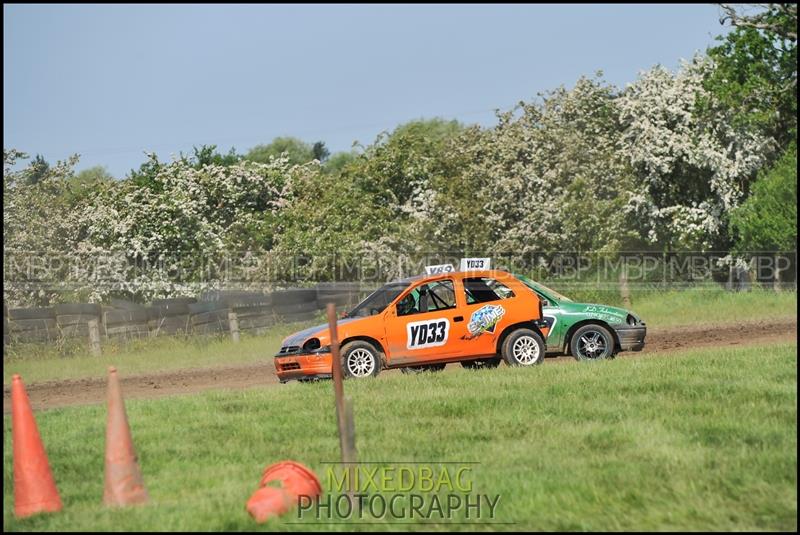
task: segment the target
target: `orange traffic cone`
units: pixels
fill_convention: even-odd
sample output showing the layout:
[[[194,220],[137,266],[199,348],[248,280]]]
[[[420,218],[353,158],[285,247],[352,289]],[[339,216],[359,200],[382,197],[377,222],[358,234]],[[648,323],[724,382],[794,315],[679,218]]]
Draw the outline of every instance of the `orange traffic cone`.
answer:
[[[267,487],[262,487],[255,491],[246,504],[246,509],[251,516],[259,523],[265,522],[271,518],[282,515],[289,511],[292,506],[292,497],[283,488]]]
[[[312,470],[298,462],[292,461],[283,461],[266,467],[258,488],[246,503],[246,509],[258,523],[262,523],[273,517],[282,515],[289,511],[303,496],[313,500],[317,499],[322,493],[322,488],[318,478]],[[281,484],[279,486],[269,486],[272,482]]]
[[[132,441],[117,373],[115,367],[109,367],[108,408],[107,430],[106,437],[104,504],[112,506],[123,506],[147,502],[149,498],[142,479]]]
[[[62,510],[62,503],[55,484],[25,388],[20,376],[15,374],[12,379],[12,425],[15,516],[26,517],[41,512],[54,512]]]
[[[283,461],[269,466],[264,470],[262,478],[259,486],[264,487],[270,482],[275,481],[280,482],[283,488],[293,497],[306,496],[313,498],[317,498],[322,492],[322,488],[318,478],[312,470],[298,462],[292,461]]]

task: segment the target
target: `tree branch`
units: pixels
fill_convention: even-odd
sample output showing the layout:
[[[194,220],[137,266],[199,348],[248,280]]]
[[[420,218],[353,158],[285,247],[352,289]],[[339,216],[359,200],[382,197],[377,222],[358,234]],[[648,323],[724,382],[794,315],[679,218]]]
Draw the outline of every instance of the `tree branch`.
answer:
[[[751,28],[772,32],[782,37],[793,41],[797,40],[797,4],[753,4],[766,10],[755,15],[744,15],[736,12],[733,6],[726,4],[718,4],[725,13],[720,19],[721,25],[730,20],[731,26]],[[784,24],[777,22],[770,22],[767,17],[772,9],[780,10],[789,19],[790,27]]]

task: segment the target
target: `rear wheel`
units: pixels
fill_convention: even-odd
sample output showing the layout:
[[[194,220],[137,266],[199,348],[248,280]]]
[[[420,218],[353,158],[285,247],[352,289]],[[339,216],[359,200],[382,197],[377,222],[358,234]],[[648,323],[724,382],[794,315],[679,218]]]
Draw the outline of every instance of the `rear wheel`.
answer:
[[[341,348],[342,368],[345,377],[360,378],[377,376],[381,369],[381,360],[380,355],[374,346],[369,343],[364,341],[357,340],[348,343]]]
[[[614,339],[609,330],[602,326],[594,324],[589,324],[579,328],[572,336],[570,342],[570,350],[574,358],[581,361],[602,360],[613,356],[615,344]]]
[[[510,366],[526,366],[539,365],[544,361],[545,349],[544,343],[540,335],[531,329],[521,328],[514,331],[506,337],[502,345],[501,352],[503,360]]]
[[[401,372],[407,374],[411,374],[427,372],[438,372],[444,370],[446,363],[438,363],[440,364],[435,364],[415,366],[408,366],[401,368]]]
[[[478,370],[483,369],[496,368],[500,363],[502,359],[501,357],[494,357],[496,358],[482,359],[463,361],[461,363],[462,367],[469,369]]]

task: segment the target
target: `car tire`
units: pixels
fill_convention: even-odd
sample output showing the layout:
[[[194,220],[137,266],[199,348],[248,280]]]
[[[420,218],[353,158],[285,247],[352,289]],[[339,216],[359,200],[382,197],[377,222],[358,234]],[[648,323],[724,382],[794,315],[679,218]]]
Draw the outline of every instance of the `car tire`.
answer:
[[[439,372],[444,370],[446,365],[445,363],[440,363],[438,364],[434,364],[415,366],[408,366],[401,368],[401,372],[405,374],[414,374],[428,372]]]
[[[342,368],[344,377],[351,378],[356,378],[375,377],[380,373],[382,365],[381,354],[372,344],[359,340],[346,343],[341,349]]]
[[[514,331],[507,336],[502,345],[501,352],[503,360],[510,366],[525,366],[540,365],[544,361],[545,355],[545,346],[542,337],[536,332],[530,329],[525,328],[521,328]]]
[[[615,341],[613,336],[609,330],[601,325],[593,324],[589,324],[581,327],[574,332],[570,340],[570,352],[575,359],[581,361],[589,361],[602,360],[613,357],[615,346]]]
[[[476,370],[495,368],[498,367],[503,358],[500,357],[494,357],[494,358],[463,361],[461,362],[461,366],[467,369]]]

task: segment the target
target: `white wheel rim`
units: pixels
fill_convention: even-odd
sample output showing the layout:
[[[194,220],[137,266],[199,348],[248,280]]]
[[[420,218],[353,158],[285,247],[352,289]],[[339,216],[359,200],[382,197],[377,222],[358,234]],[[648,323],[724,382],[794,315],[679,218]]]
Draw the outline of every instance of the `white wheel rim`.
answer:
[[[588,359],[595,359],[604,355],[608,346],[607,341],[601,333],[597,331],[587,331],[578,339],[578,351],[580,355]]]
[[[375,368],[375,359],[373,354],[368,350],[361,348],[357,348],[350,352],[347,358],[347,368],[351,375],[355,377],[363,377],[371,375]]]
[[[514,342],[512,349],[512,354],[517,362],[523,365],[530,365],[535,363],[540,357],[540,349],[534,338],[530,336],[522,336]]]

